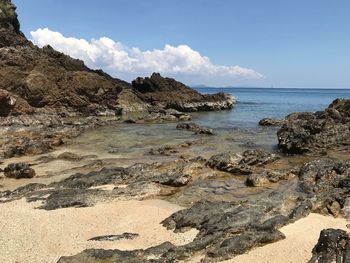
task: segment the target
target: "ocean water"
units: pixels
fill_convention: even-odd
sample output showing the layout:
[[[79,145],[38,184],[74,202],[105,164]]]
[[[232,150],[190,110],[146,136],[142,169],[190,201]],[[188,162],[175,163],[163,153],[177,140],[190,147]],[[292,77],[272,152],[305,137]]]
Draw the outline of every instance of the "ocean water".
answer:
[[[282,118],[293,112],[312,111],[312,112],[322,110],[328,106],[335,98],[350,98],[350,90],[342,89],[289,89],[267,88],[197,88],[198,91],[205,94],[210,94],[220,92],[230,93],[236,97],[237,103],[232,111],[222,112],[201,113],[197,115],[199,122],[206,125],[223,128],[228,127],[238,127],[242,128],[247,127],[249,128],[256,127],[259,120],[266,117]]]
[[[103,127],[89,131],[74,140],[70,146],[73,152],[81,152],[100,155],[108,157],[119,158],[127,163],[151,161],[164,161],[164,159],[174,159],[174,156],[153,156],[149,154],[150,150],[158,147],[179,145],[189,141],[194,143],[190,148],[182,148],[177,155],[201,156],[208,158],[214,154],[230,151],[240,153],[247,149],[258,148],[269,150],[275,150],[278,144],[276,133],[279,127],[260,127],[258,123],[260,119],[267,117],[281,118],[293,112],[324,110],[335,98],[350,98],[350,90],[310,90],[288,89],[266,89],[256,88],[252,89],[236,88],[226,89],[207,88],[198,90],[203,93],[214,93],[222,91],[233,94],[237,99],[237,103],[232,111],[203,112],[191,113],[193,117],[192,121],[201,125],[213,128],[215,136],[197,136],[193,132],[176,129],[177,123],[149,124],[128,124],[122,123]]]

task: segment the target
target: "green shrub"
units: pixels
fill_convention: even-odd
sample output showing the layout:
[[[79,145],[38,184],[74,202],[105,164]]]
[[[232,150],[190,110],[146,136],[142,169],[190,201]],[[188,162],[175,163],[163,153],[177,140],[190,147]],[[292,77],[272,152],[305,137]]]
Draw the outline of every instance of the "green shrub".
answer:
[[[11,6],[7,3],[4,2],[0,0],[0,9],[2,10],[6,17],[11,18],[15,17],[15,13]]]

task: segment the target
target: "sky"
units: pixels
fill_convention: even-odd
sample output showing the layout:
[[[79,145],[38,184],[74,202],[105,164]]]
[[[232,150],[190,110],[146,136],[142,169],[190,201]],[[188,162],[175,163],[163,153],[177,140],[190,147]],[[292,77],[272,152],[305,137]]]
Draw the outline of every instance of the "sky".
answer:
[[[87,65],[93,68],[101,68],[113,76],[130,81],[137,76],[146,76],[156,71],[166,76],[174,77],[190,85],[223,86],[254,86],[296,88],[350,88],[350,0],[292,0],[288,1],[274,0],[114,0],[34,0],[12,0],[17,6],[22,30],[29,39],[40,46],[49,44],[59,51],[84,60]]]

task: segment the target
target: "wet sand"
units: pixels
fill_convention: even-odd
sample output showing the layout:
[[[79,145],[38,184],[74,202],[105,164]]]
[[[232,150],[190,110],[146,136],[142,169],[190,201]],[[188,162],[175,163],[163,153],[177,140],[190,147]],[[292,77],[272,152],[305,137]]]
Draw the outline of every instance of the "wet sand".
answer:
[[[50,211],[35,209],[38,204],[28,203],[24,199],[0,205],[0,250],[0,262],[13,263],[55,263],[62,256],[67,256],[77,254],[88,248],[119,249],[126,250],[146,248],[169,241],[176,245],[181,245],[191,242],[198,232],[194,229],[184,233],[175,233],[167,230],[159,223],[164,219],[182,208],[178,206],[162,200],[130,201],[119,201],[99,204],[94,207],[84,208],[69,208]],[[136,233],[140,235],[132,240],[106,241],[88,241],[88,239],[99,236],[125,233],[123,232]]]

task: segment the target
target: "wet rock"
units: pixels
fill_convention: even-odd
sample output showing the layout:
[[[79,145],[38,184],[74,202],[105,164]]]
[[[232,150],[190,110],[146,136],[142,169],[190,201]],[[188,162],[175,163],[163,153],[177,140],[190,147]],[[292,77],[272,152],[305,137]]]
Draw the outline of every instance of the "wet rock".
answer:
[[[208,161],[207,164],[209,167],[228,172],[240,174],[247,175],[252,173],[252,166],[262,166],[275,161],[279,158],[276,155],[259,149],[255,149],[253,150],[247,150],[241,155],[235,153],[229,152],[224,153],[212,156]]]
[[[182,129],[191,131],[195,133],[195,134],[199,134],[212,135],[214,134],[212,129],[203,127],[198,125],[194,123],[180,123],[175,127],[178,129]]]
[[[242,164],[253,166],[256,165],[263,165],[274,162],[275,161],[280,158],[275,154],[271,153],[270,153],[260,149],[255,149],[251,150],[248,150],[244,152],[243,151],[242,157],[243,157],[240,162]]]
[[[253,174],[248,176],[245,183],[248,186],[253,186],[251,187],[262,186],[271,183],[276,183],[282,180],[287,180],[292,178],[296,176],[295,174],[289,171],[282,171],[266,170],[261,173],[259,173]]]
[[[161,175],[154,178],[153,181],[153,182],[160,183],[160,184],[174,187],[179,187],[187,185],[191,180],[192,178],[192,176],[188,174],[178,174],[173,175],[165,174],[166,175]]]
[[[207,162],[207,165],[212,168],[215,168],[219,170],[232,173],[245,174],[251,174],[252,172],[250,168],[248,166],[240,165],[240,161],[242,160],[242,156],[238,154],[230,152],[226,152],[228,153],[224,153],[212,156]]]
[[[70,152],[64,152],[60,154],[57,157],[57,159],[59,159],[71,161],[77,161],[82,160],[82,157]]]
[[[35,176],[35,172],[28,164],[24,163],[10,163],[4,170],[4,175],[9,178],[19,179],[26,178],[32,178]]]
[[[168,146],[164,146],[157,148],[152,148],[149,152],[149,154],[154,155],[158,155],[169,156],[175,153],[178,153],[178,150],[176,150],[176,146],[166,145]]]
[[[134,239],[139,236],[139,234],[133,233],[127,233],[127,232],[122,234],[116,235],[112,235],[100,236],[89,239],[88,241],[116,241],[124,239],[128,239],[129,240]]]
[[[345,231],[338,229],[325,229],[321,231],[319,239],[312,251],[313,255],[309,262],[310,263],[330,263],[334,262],[345,263],[349,261],[350,257],[350,249],[349,236]]]
[[[312,113],[308,112],[294,113],[286,117],[286,121],[285,122],[278,132],[278,146],[283,152],[291,154],[299,154],[312,152],[317,153],[331,149],[336,150],[348,149],[350,144],[349,138],[350,132],[350,100],[341,99],[337,99],[331,103],[328,108],[323,111]]]
[[[269,118],[264,118],[260,120],[259,123],[260,126],[281,126],[284,122],[285,121],[281,119]]]
[[[124,121],[125,123],[134,124],[138,121],[133,118],[129,118]]]
[[[182,112],[206,111],[215,110],[220,110],[231,109],[235,102],[235,98],[228,94],[221,93],[210,95],[203,95],[180,82],[170,78],[164,78],[158,73],[154,73],[148,78],[138,78],[132,81],[132,87],[143,95],[146,101],[152,105],[159,105],[163,108],[169,108],[178,110]]]

